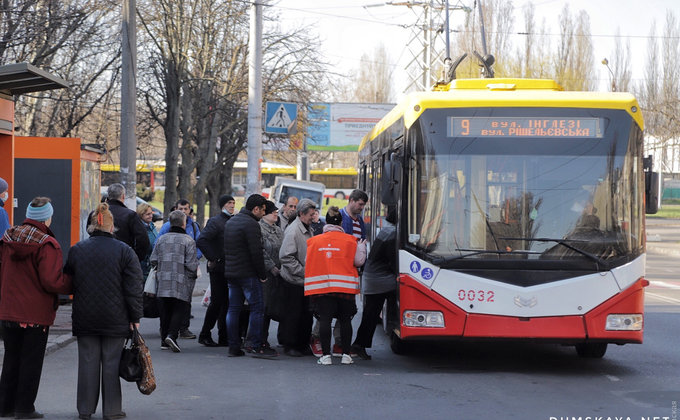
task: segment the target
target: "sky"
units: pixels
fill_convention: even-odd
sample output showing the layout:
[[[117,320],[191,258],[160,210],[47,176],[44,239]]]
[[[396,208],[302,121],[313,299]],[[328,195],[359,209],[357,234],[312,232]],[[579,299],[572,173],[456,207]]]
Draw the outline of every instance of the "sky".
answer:
[[[388,49],[397,99],[406,88],[409,78],[404,69],[412,57],[404,48],[411,36],[411,30],[403,27],[415,24],[417,15],[407,7],[374,0],[268,0],[270,6],[282,14],[280,22],[283,27],[305,25],[321,39],[325,57],[336,69],[345,74],[359,67],[362,54],[371,54],[381,42]],[[610,81],[608,68],[600,64],[603,58],[612,56],[617,30],[630,43],[633,66],[633,83],[639,83],[644,77],[643,68],[646,60],[648,37],[654,21],[658,37],[665,24],[667,10],[672,10],[680,21],[680,0],[647,0],[643,2],[627,0],[568,0],[572,15],[581,10],[588,12],[591,20],[591,30],[598,83],[598,90],[608,90]],[[544,18],[553,43],[559,39],[558,18],[566,0],[534,0],[536,22],[540,23]],[[515,33],[523,30],[523,8],[528,2],[524,0],[517,0],[513,2],[515,13]],[[464,11],[453,11],[450,16],[450,25],[453,29],[464,21]],[[473,8],[474,0],[449,0],[450,6],[461,5]],[[512,35],[510,40],[518,45],[521,41],[521,35]],[[405,1],[396,0],[390,3],[405,3]],[[461,53],[451,52],[454,57]]]

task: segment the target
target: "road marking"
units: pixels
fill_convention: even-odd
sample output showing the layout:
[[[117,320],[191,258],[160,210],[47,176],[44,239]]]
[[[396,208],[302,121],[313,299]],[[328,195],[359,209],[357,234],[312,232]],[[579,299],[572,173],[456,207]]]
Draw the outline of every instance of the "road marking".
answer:
[[[662,301],[664,301],[670,303],[680,304],[680,299],[673,298],[646,291],[646,295],[653,297]]]
[[[605,375],[606,378],[613,382],[617,382],[620,381],[620,378],[617,377],[612,375]]]
[[[680,290],[680,284],[673,283],[669,283],[664,281],[658,281],[655,280],[650,282],[653,286],[657,286],[667,288],[678,290]]]

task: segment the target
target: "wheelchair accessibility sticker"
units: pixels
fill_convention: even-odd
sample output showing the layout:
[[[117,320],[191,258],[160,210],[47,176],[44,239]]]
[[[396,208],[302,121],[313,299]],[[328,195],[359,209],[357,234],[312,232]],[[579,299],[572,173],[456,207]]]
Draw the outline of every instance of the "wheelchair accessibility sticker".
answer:
[[[424,268],[421,273],[421,277],[422,275],[423,279],[428,280],[432,279],[432,278],[434,274],[433,270],[429,268]]]

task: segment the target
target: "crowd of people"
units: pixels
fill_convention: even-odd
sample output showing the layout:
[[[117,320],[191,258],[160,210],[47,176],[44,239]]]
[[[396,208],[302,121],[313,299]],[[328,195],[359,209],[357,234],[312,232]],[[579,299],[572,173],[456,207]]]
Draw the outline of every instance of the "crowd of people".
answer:
[[[382,229],[367,257],[366,228],[361,214],[369,198],[365,192],[354,189],[345,208],[329,207],[324,222],[314,201],[289,197],[281,209],[258,193],[248,197],[242,209],[236,213],[234,197],[225,194],[219,199],[220,213],[211,217],[203,229],[193,220],[190,201],[179,199],[159,231],[152,221],[152,208],[142,203],[135,212],[124,206],[125,189],[120,183],[109,186],[107,198],[87,218],[89,237],[70,248],[63,268],[61,249],[49,228],[54,210],[48,197],[36,197],[28,206],[23,224],[7,227],[0,241],[0,314],[5,350],[0,386],[0,417],[42,418],[34,408],[49,329],[54,322],[59,294],[73,294],[73,335],[77,337],[78,357],[77,410],[81,419],[89,419],[95,411],[101,394],[104,419],[124,418],[118,366],[125,339],[142,318],[159,316],[161,349],[181,353],[180,339],[196,339],[190,330],[192,298],[201,258],[205,258],[210,281],[210,300],[197,341],[205,347],[227,347],[228,357],[277,358],[280,354],[270,343],[270,322],[278,322],[276,339],[284,354],[293,357],[316,355],[318,365],[331,365],[333,356],[341,357],[340,364],[353,364],[353,358],[372,359],[367,353],[383,303],[395,291],[397,274],[393,242],[396,235],[394,227]],[[366,302],[356,340],[352,341],[352,318],[357,312],[356,295],[363,291]],[[0,200],[5,203],[7,184],[0,178]],[[154,282],[153,293],[143,293],[145,283]],[[396,213],[391,209],[386,220],[394,224]],[[211,335],[217,325],[217,342]]]

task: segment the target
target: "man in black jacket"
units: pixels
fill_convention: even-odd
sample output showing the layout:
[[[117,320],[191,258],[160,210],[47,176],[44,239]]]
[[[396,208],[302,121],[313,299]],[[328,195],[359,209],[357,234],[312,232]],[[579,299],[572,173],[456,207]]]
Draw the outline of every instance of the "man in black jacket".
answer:
[[[209,347],[214,347],[219,345],[228,346],[228,337],[226,323],[226,317],[228,306],[228,291],[227,284],[224,274],[224,228],[227,221],[234,215],[235,201],[231,195],[222,195],[219,199],[220,213],[210,218],[196,241],[197,246],[208,261],[207,266],[210,277],[210,284],[211,296],[210,303],[206,311],[203,325],[198,338],[199,343]],[[218,343],[214,342],[211,336],[211,331],[217,322],[218,332]]]
[[[267,279],[267,274],[265,269],[261,230],[258,221],[265,215],[266,200],[262,195],[254,194],[247,198],[245,207],[225,224],[224,235],[225,263],[224,275],[228,281],[229,295],[229,307],[227,315],[227,322],[229,342],[229,356],[242,356],[246,354],[240,349],[239,324],[239,318],[244,299],[247,298],[250,308],[248,335],[246,342],[246,350],[254,357],[273,357],[278,355],[276,351],[264,345],[263,326],[263,314],[264,310],[262,285]]]
[[[126,191],[122,184],[116,183],[108,187],[106,202],[109,204],[109,210],[113,214],[114,220],[115,230],[114,234],[117,239],[127,244],[134,250],[140,261],[145,258],[150,249],[150,244],[146,230],[138,214],[133,210],[126,207],[124,203]]]

